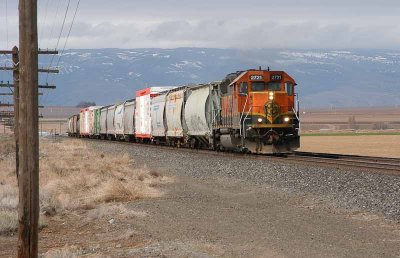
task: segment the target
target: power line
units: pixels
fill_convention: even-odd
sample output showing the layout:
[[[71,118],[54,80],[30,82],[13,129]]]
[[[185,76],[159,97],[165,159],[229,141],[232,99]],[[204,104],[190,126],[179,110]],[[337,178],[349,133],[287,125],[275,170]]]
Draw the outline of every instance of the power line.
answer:
[[[58,37],[58,38],[55,49],[57,49],[61,38],[62,34],[65,24],[66,18],[68,13],[71,0],[68,0],[68,2],[67,7],[65,12],[63,21],[59,36]]]
[[[49,36],[50,39],[53,39],[54,34],[55,30],[54,30],[57,23],[58,16],[62,1],[60,0],[57,1],[56,10],[54,14],[51,28]],[[49,91],[45,91],[45,93],[41,96],[40,97],[41,102],[44,103],[47,101],[49,95]],[[46,83],[48,83],[48,75],[46,75]],[[48,66],[51,67],[50,60]],[[52,2],[54,2],[53,0]]]
[[[48,10],[49,0],[47,0],[46,4],[45,5],[45,15],[43,20],[42,18],[41,26],[42,24],[40,31],[39,38],[39,42],[43,43],[42,37],[43,35],[43,31],[45,31],[44,25],[45,27],[46,23]]]
[[[55,48],[56,49],[57,49],[62,35],[62,33],[64,29],[66,19],[69,9],[71,0],[68,0],[67,6],[66,9],[63,20],[59,35],[57,41]],[[49,66],[49,69],[52,66],[54,59],[55,56],[53,55],[51,58]],[[47,101],[47,98],[49,94],[47,91],[46,93],[42,99],[42,101]],[[48,83],[49,75],[47,72],[46,77],[46,83]]]
[[[62,50],[58,58],[56,66],[57,68],[59,64],[63,54],[65,51],[72,29],[73,26],[79,9],[80,3],[81,0],[78,0],[71,23],[66,39],[64,43],[63,49]],[[55,76],[53,76],[52,84],[53,84],[55,80]]]
[[[75,21],[76,16],[79,8],[80,2],[82,0],[78,0],[73,17],[68,33],[62,50],[60,55],[59,56],[56,66],[56,67],[58,66],[61,59],[63,53],[64,53],[68,40],[69,39],[72,28]]]
[[[77,5],[76,3],[75,9],[70,26],[61,52],[59,55],[56,66],[57,68],[60,63],[62,56],[65,51],[69,38],[71,34],[72,28],[75,22],[77,14],[79,9],[80,3],[81,0],[78,0]],[[61,38],[65,25],[66,20],[70,6],[70,0],[68,0],[68,2],[60,32],[59,36],[58,37],[56,45],[56,49],[58,48]],[[48,94],[50,93],[46,92],[43,97],[42,100],[43,101],[47,100]],[[54,56],[52,56],[49,67],[51,67],[53,63],[54,59]],[[56,13],[55,17],[56,19],[57,15],[59,8],[60,4],[59,3]],[[46,84],[48,81],[49,75],[47,72],[46,79]],[[54,28],[54,26],[55,22],[54,21],[52,29]],[[55,77],[53,77],[53,82],[54,84]]]
[[[69,8],[71,0],[68,0],[68,3],[65,13],[62,25],[59,36],[58,37],[58,38],[55,49],[57,49],[60,41],[65,23]],[[52,56],[51,61],[49,66],[50,68],[54,60],[54,56]],[[46,77],[46,83],[48,80],[48,74]]]
[[[51,40],[53,38],[53,34],[55,26],[59,11],[61,5],[61,1],[59,0],[58,3],[56,11],[54,16],[53,23],[52,28],[51,26],[50,36]]]
[[[8,50],[9,43],[9,39],[8,24],[8,1],[6,0],[5,3],[5,8],[6,18],[5,16],[6,20],[6,40],[7,44],[6,47]]]

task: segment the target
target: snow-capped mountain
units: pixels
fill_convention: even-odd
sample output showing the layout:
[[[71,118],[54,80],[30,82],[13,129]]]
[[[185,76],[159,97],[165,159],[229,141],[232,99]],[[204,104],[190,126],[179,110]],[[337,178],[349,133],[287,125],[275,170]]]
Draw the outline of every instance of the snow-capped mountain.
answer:
[[[81,50],[67,50],[62,55],[59,63],[61,74],[53,76],[41,75],[41,83],[54,82],[57,86],[57,90],[46,93],[41,99],[41,103],[45,105],[75,105],[82,100],[95,102],[99,104],[107,104],[130,98],[134,98],[136,90],[147,86],[172,85],[183,85],[191,83],[202,83],[222,79],[230,72],[268,66],[273,70],[285,70],[296,79],[303,106],[309,107],[328,106],[381,106],[400,105],[400,52],[385,50],[288,50],[270,49],[248,50],[185,48],[177,49],[103,49]],[[51,58],[46,56],[40,58],[40,66],[45,67],[49,65]],[[11,80],[10,73],[0,72],[0,80]],[[0,56],[0,67],[9,64],[5,56]],[[57,65],[58,57],[54,57],[53,65]]]

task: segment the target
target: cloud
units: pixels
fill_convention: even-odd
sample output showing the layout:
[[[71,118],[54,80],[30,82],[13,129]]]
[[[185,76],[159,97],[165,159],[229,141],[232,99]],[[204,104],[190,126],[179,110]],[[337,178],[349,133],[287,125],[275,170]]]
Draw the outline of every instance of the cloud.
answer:
[[[353,48],[379,48],[400,49],[400,30],[398,14],[400,10],[400,0],[386,0],[384,5],[371,0],[341,0],[331,1],[309,0],[302,1],[288,0],[273,0],[269,1],[253,0],[242,1],[224,0],[215,1],[207,0],[162,0],[133,1],[119,0],[112,1],[104,0],[84,0],[82,4],[68,44],[68,48],[119,48],[154,47],[170,48],[179,47],[207,47],[230,48]],[[62,11],[65,11],[65,6],[61,6],[57,19],[53,19],[58,1],[50,1],[47,14],[44,4],[39,6],[40,44],[42,48],[54,48],[61,26]],[[16,5],[11,4],[9,12],[9,41],[15,44],[17,37]],[[67,23],[60,41],[62,46],[72,18],[72,12],[67,17]],[[5,46],[5,37],[0,37],[0,47]],[[77,0],[73,0],[71,6],[72,11]],[[0,26],[0,32],[6,30]],[[4,7],[0,4],[0,10]]]
[[[157,23],[144,26],[135,23],[123,24],[115,24],[106,22],[94,25],[81,22],[77,23],[70,37],[68,46],[72,48],[126,48],[145,47],[152,48],[160,47],[164,48],[183,47],[208,47],[248,49],[253,48],[371,48],[397,48],[400,43],[400,26],[389,27],[382,25],[366,27],[355,26],[345,23],[330,24],[326,25],[313,21],[289,23],[280,23],[276,21],[269,21],[248,23],[238,20],[203,20],[190,22],[185,20],[177,20]],[[50,44],[56,40],[51,38],[44,38],[41,43]]]

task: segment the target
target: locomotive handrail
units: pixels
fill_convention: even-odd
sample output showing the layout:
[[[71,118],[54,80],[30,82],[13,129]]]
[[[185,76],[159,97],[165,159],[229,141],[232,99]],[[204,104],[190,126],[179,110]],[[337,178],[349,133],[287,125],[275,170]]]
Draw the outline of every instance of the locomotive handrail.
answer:
[[[252,105],[244,118],[242,123],[244,135],[244,137],[242,137],[243,141],[246,137],[245,122],[248,116],[252,109]]]
[[[245,96],[246,94],[246,98],[245,103],[243,107],[243,110],[240,117],[240,121],[242,122],[243,114],[244,114],[247,103],[249,96],[246,92]],[[242,127],[238,128],[240,129],[240,136],[242,136]],[[244,130],[244,127],[243,128]]]
[[[300,119],[298,115],[298,112],[295,112],[295,110],[293,107],[293,111],[295,115],[297,120],[298,120],[298,134],[302,133],[301,132],[301,123]]]

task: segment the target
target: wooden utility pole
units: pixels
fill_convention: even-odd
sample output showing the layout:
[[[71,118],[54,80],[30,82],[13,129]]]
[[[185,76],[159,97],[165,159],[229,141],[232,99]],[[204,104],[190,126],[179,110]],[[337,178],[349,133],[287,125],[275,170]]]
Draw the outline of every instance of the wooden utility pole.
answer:
[[[37,20],[37,0],[19,0],[19,57],[20,61],[19,66],[19,104],[18,108],[19,118],[18,122],[19,160],[19,205],[18,209],[19,219],[18,246],[18,257],[24,257],[34,258],[38,257],[38,231],[39,209],[39,146],[38,123],[38,47]]]
[[[58,69],[38,69],[38,54],[58,54],[58,50],[44,50],[38,49],[37,21],[37,0],[19,0],[19,39],[20,49],[14,46],[13,50],[0,50],[0,54],[12,55],[13,67],[0,67],[0,71],[13,71],[13,84],[0,82],[0,88],[9,88],[12,93],[0,93],[3,96],[13,96],[14,104],[0,102],[0,107],[14,107],[14,111],[0,111],[0,118],[12,119],[14,116],[14,121],[7,120],[4,125],[14,129],[16,145],[16,168],[19,190],[19,195],[18,218],[19,222],[18,243],[18,257],[38,257],[38,230],[39,208],[39,142],[38,127],[39,123],[38,108],[44,107],[38,105],[38,89],[55,89],[56,86],[47,84],[43,85],[38,85],[38,72],[55,73],[59,73]]]
[[[14,89],[13,93],[14,109],[14,135],[16,151],[16,171],[17,181],[19,177],[19,142],[18,138],[19,136],[18,132],[19,126],[18,127],[19,119],[19,66],[19,51],[17,46],[14,46],[12,53],[13,69],[14,67],[13,74],[13,79]]]

